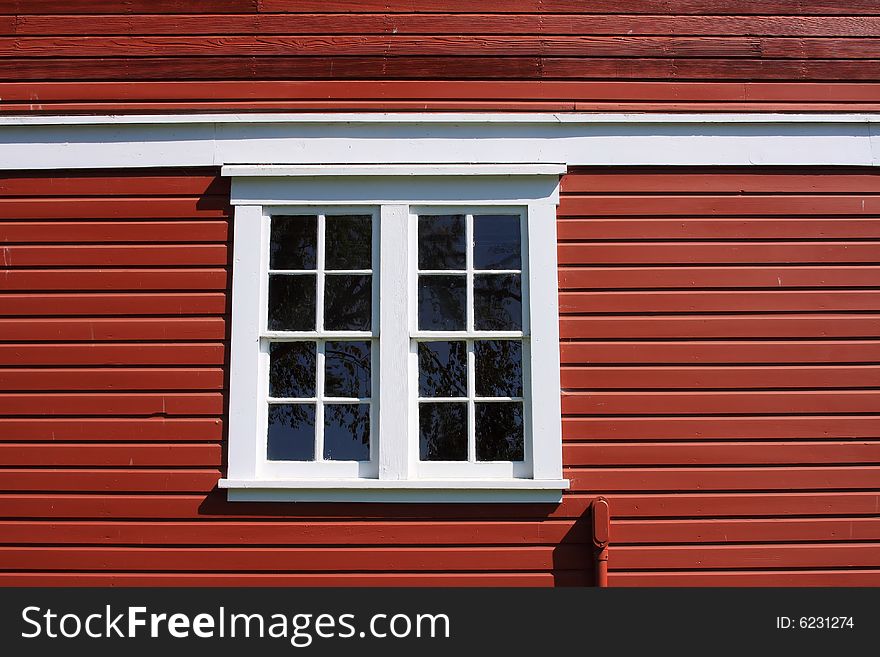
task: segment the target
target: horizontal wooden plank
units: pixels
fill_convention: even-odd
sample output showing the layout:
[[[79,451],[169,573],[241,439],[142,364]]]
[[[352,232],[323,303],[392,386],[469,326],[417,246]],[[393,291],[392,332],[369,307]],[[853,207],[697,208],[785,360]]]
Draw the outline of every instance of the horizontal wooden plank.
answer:
[[[804,519],[786,518],[760,519],[648,520],[617,520],[613,521],[612,538],[614,545],[646,543],[723,543],[750,542],[862,541],[880,539],[880,518],[812,518]]]
[[[559,263],[564,266],[606,264],[650,264],[757,263],[876,263],[880,242],[854,241],[847,242],[826,240],[811,242],[745,242],[615,242],[561,243],[558,247]],[[10,247],[11,250],[25,247]]]
[[[291,548],[283,547],[261,548],[243,547],[221,548],[62,547],[0,547],[0,568],[6,571],[29,570],[64,571],[68,570],[97,571],[108,570],[214,572],[256,571],[287,572],[336,571],[342,572],[423,571],[527,571],[587,568],[593,555],[581,546],[412,547],[345,547]]]
[[[200,196],[173,198],[153,198],[145,196],[141,197],[101,198],[55,197],[18,199],[14,198],[0,198],[0,216],[7,220],[98,219],[210,219],[225,218],[229,216],[228,196]]]
[[[676,194],[758,193],[770,194],[849,193],[863,194],[880,192],[880,176],[876,172],[862,169],[843,169],[832,171],[820,168],[803,168],[789,169],[763,168],[759,173],[745,168],[722,168],[709,172],[699,169],[677,167],[674,171],[655,169],[584,169],[571,168],[561,181],[561,194],[608,193],[621,193],[642,195],[648,193]],[[766,86],[758,85],[754,92],[759,93]],[[799,85],[778,85],[796,88]]]
[[[566,440],[697,440],[785,439],[804,440],[812,439],[819,440],[880,438],[880,417],[875,415],[855,416],[789,416],[739,417],[700,416],[696,417],[637,417],[629,416],[607,417],[563,417],[563,435]]]
[[[0,467],[46,466],[109,467],[143,467],[147,466],[202,467],[217,467],[221,466],[222,452],[220,444],[190,444],[175,442],[175,443],[142,445],[128,444],[87,444],[17,443],[0,443]]]
[[[226,321],[219,317],[197,318],[173,317],[169,318],[135,318],[124,319],[114,318],[80,318],[0,319],[0,340],[37,342],[76,341],[94,342],[99,341],[155,340],[161,341],[176,340],[193,340],[212,341],[225,339]]]
[[[330,503],[229,503],[224,491],[215,489],[207,493],[148,492],[140,494],[112,491],[105,493],[9,493],[0,495],[2,517],[25,519],[41,518],[56,519],[101,518],[99,525],[110,531],[107,520],[139,519],[143,520],[164,519],[165,531],[173,531],[179,520],[193,520],[205,527],[205,540],[221,540],[226,531],[221,528],[215,535],[208,520],[223,521],[253,519],[260,521],[299,521],[297,536],[310,536],[308,528],[318,527],[317,521],[323,519],[347,524],[355,520],[369,525],[390,520],[422,520],[430,525],[441,520],[457,521],[468,520],[486,523],[504,519],[522,522],[531,519],[542,527],[553,520],[583,520],[595,495],[565,493],[561,504],[474,505],[436,504],[412,505],[365,503],[355,506]],[[674,495],[666,493],[607,493],[615,523],[629,517],[633,519],[683,517],[716,519],[734,517],[763,518],[769,517],[876,516],[880,503],[880,492],[789,492],[748,493],[679,492]],[[437,531],[435,540],[455,535]],[[249,542],[249,530],[235,540]],[[478,541],[482,532],[474,531],[470,535]],[[289,541],[290,535],[282,531],[278,535]],[[125,525],[121,522],[117,528],[122,531]],[[88,533],[83,537],[91,539],[94,534]],[[270,525],[264,532],[274,532]]]
[[[880,267],[871,265],[861,266],[719,266],[701,267],[697,266],[631,267],[563,267],[559,270],[560,289],[681,288],[762,288],[784,289],[798,287],[867,287],[880,285]]]
[[[821,391],[805,390],[763,390],[759,391],[643,392],[594,392],[564,393],[562,399],[562,411],[566,414],[624,415],[629,414],[656,415],[661,414],[777,414],[880,413],[880,392],[875,390]]]
[[[224,370],[219,368],[76,368],[0,369],[0,390],[9,391],[76,391],[99,390],[219,390],[224,388]]]
[[[567,442],[563,447],[563,459],[567,466],[578,466],[705,465],[787,465],[863,463],[868,464],[880,464],[880,442],[799,442],[795,441],[775,442],[739,442],[730,441],[721,443],[645,443],[603,443],[599,442],[581,443]]]
[[[0,97],[10,103],[38,100],[43,104],[76,101],[157,102],[222,100],[279,101],[330,101],[340,103],[381,99],[389,102],[419,99],[425,101],[565,101],[686,103],[867,103],[880,101],[880,85],[869,83],[749,82],[594,81],[508,80],[277,80],[256,80],[225,81],[97,82],[7,82],[0,85]],[[628,174],[615,167],[607,171],[574,168],[562,180],[562,191],[603,193],[612,192],[761,192],[770,193],[845,192],[862,194],[880,191],[880,184],[870,171],[844,168],[834,175],[825,170],[764,168],[760,174],[740,169],[733,174],[729,168],[710,174],[688,167],[678,174],[666,174],[656,169],[636,169]],[[21,189],[20,195],[63,196],[92,195],[150,195],[166,189],[168,194],[228,196],[228,179],[203,179],[205,170],[194,170],[193,188],[142,175],[115,185],[114,178],[90,178],[79,186],[70,174],[40,191],[39,176],[25,187],[13,186],[9,190]],[[198,16],[199,24],[214,30],[204,17]]]
[[[667,0],[641,0],[637,3],[622,5],[612,0],[595,0],[587,5],[576,0],[554,0],[548,3],[537,0],[488,0],[477,7],[462,0],[413,0],[399,3],[380,0],[335,0],[334,9],[341,12],[358,12],[381,11],[392,13],[403,12],[439,12],[462,13],[488,11],[502,13],[578,13],[665,14],[671,11]],[[733,6],[720,0],[677,0],[673,8],[677,14],[815,15],[880,15],[880,10],[868,0],[847,0],[843,3],[836,3],[831,0],[814,0],[805,5],[801,0],[768,0],[757,6]],[[259,0],[259,8],[261,12],[309,13],[327,8],[320,0]],[[86,3],[95,0],[77,0]]]
[[[78,172],[72,171],[54,172],[50,175],[28,172],[3,172],[0,176],[0,197],[70,197],[93,196],[101,197],[130,196],[221,196],[228,195],[230,187],[229,179],[216,175],[215,170],[203,168],[189,168],[182,170],[169,170],[165,173],[146,173],[140,170],[130,173]],[[92,28],[98,27],[94,18],[84,18]],[[65,16],[61,20],[66,22],[75,17]],[[72,85],[66,88],[72,91]],[[45,93],[41,87],[39,93]]]
[[[561,112],[703,112],[741,112],[745,113],[768,112],[826,112],[871,113],[880,111],[880,102],[866,103],[845,103],[804,101],[800,103],[736,103],[724,102],[706,103],[692,102],[676,103],[654,102],[504,101],[485,100],[475,101],[338,101],[334,100],[314,101],[214,101],[206,100],[173,102],[158,101],[130,102],[107,101],[103,102],[11,103],[0,103],[0,112],[54,114],[86,113],[103,114],[115,112],[124,114],[166,112],[172,113],[191,112],[337,112],[341,111],[362,112]]]
[[[220,418],[168,418],[158,417],[136,418],[66,418],[37,417],[33,418],[0,418],[0,435],[3,441],[34,441],[38,442],[55,441],[75,441],[82,442],[105,441],[220,441],[223,437],[223,424]]]
[[[815,291],[811,290],[691,291],[656,291],[562,292],[559,296],[560,314],[611,313],[638,313],[767,312],[808,312],[873,311],[880,309],[880,289],[874,290],[853,290]]]
[[[143,14],[86,16],[82,15],[23,15],[3,33],[22,35],[73,35],[92,34],[146,35],[165,34],[522,34],[692,35],[769,36],[880,36],[880,19],[875,17],[827,16],[678,16],[670,15],[648,16],[609,14],[605,15],[503,14],[341,14],[325,13],[292,15],[263,13],[259,14]]]
[[[880,341],[870,340],[808,340],[778,341],[682,341],[668,342],[633,341],[621,342],[605,341],[561,342],[562,365],[587,364],[683,363],[712,364],[761,363],[867,363],[880,362]],[[3,352],[0,346],[0,363]]]
[[[690,569],[739,568],[792,568],[853,567],[880,567],[880,543],[838,543],[834,545],[793,545],[785,544],[753,546],[680,546],[670,547],[621,546],[609,551],[609,570],[685,568]]]
[[[52,491],[57,493],[67,491],[144,492],[206,492],[214,488],[220,477],[220,471],[216,469],[82,469],[54,469],[43,468],[39,469],[0,469],[0,490],[11,491]]]
[[[144,416],[156,415],[173,416],[204,415],[220,415],[223,411],[223,398],[221,393],[68,393],[10,393],[0,394],[0,415],[15,416],[55,416],[59,415],[84,416],[96,415],[101,416],[123,415]]]
[[[617,365],[612,367],[565,367],[561,370],[562,388],[572,390],[577,388],[594,389],[736,389],[841,388],[880,387],[880,365],[858,365],[813,367],[807,366],[741,366],[727,367],[723,366],[625,367]],[[3,370],[0,370],[0,387],[4,380]]]
[[[558,223],[558,237],[563,240],[664,239],[676,240],[699,239],[713,240],[724,239],[748,240],[753,239],[861,239],[880,237],[880,219],[826,219],[798,218],[748,219],[728,217],[706,217],[702,218],[682,218],[634,219],[612,218],[567,219]],[[662,205],[662,199],[657,199],[656,206]]]
[[[62,343],[60,344],[0,344],[0,365],[23,367],[35,365],[73,366],[80,365],[123,365],[127,366],[146,365],[223,365],[225,361],[224,345],[220,343],[207,344],[161,343],[150,344],[140,343],[105,344],[100,343],[88,344]]]
[[[481,80],[485,79],[514,80],[544,79],[551,80],[656,80],[785,81],[877,82],[880,78],[876,60],[787,60],[732,58],[594,58],[525,56],[480,56],[480,67],[473,67],[473,56],[401,56],[390,58],[383,56],[203,56],[198,57],[78,58],[0,58],[0,79],[7,82],[38,81],[71,81],[195,80],[202,81],[253,78],[272,80],[376,79],[381,80]],[[338,102],[324,102],[323,107],[336,107]]]
[[[0,533],[3,545],[32,544],[70,545],[85,544],[116,545],[350,545],[354,543],[361,545],[555,545],[559,543],[588,542],[590,538],[587,528],[570,520],[520,521],[487,520],[421,522],[417,521],[362,520],[324,521],[285,521],[280,519],[271,522],[255,521],[141,522],[88,522],[82,521],[48,522],[26,521],[0,522]]]
[[[304,574],[276,573],[78,573],[0,573],[0,586],[13,587],[85,586],[98,587],[183,587],[187,586],[210,587],[332,587],[424,587],[428,586],[483,587],[527,587],[586,586],[593,580],[589,574],[582,571],[545,572],[493,573],[474,572],[470,573],[326,573]]]
[[[803,194],[781,195],[667,195],[660,197],[653,195],[592,195],[562,195],[558,212],[560,217],[597,216],[692,216],[703,217],[712,215],[741,217],[745,215],[769,216],[780,215],[796,216],[825,215],[880,215],[880,196],[864,194],[838,195]]]
[[[564,475],[571,480],[571,490],[580,492],[607,491],[653,491],[686,492],[709,491],[747,491],[751,490],[792,492],[798,490],[871,490],[876,488],[880,470],[880,466],[849,466],[805,467],[713,467],[567,468]],[[612,518],[617,512],[612,501]]]
[[[87,291],[94,290],[226,290],[228,282],[227,271],[221,268],[207,268],[119,269],[6,269],[0,281],[0,290],[12,291],[65,290]]]
[[[880,50],[871,39],[838,37],[830,38],[786,38],[743,36],[638,36],[629,34],[560,36],[547,34],[537,36],[446,33],[439,35],[379,34],[337,35],[279,35],[275,34],[206,36],[128,36],[124,38],[97,36],[32,36],[0,37],[0,57],[88,57],[111,57],[231,55],[243,56],[308,55],[331,53],[337,56],[369,56],[492,55],[606,57],[700,57],[798,59],[880,59]]]
[[[850,569],[830,570],[746,570],[724,571],[666,572],[609,572],[609,586],[620,587],[661,587],[665,586],[714,587],[796,587],[847,587],[880,586],[880,570]]]
[[[24,0],[0,0],[0,14],[54,14],[65,13],[88,14],[121,14],[144,13],[158,14],[169,13],[184,13],[193,9],[193,4],[188,0],[71,0],[67,1],[53,0],[44,0],[37,4]],[[198,8],[207,12],[218,13],[245,13],[257,10],[259,6],[257,0],[200,0]]]
[[[158,266],[175,265],[212,266],[227,264],[227,246],[220,244],[202,244],[156,245],[79,245],[74,248],[64,245],[20,246],[2,246],[5,267],[70,266],[101,267],[106,266],[132,266],[154,265]]]
[[[122,315],[132,316],[145,315],[199,315],[222,314],[226,311],[227,301],[225,293],[150,293],[139,292],[135,293],[102,294],[98,293],[84,294],[0,294],[0,316],[67,316]]]
[[[620,316],[562,317],[560,322],[561,337],[566,340],[603,338],[610,339],[643,338],[648,339],[729,338],[813,338],[819,336],[826,338],[874,338],[880,336],[880,315],[815,314],[768,315],[750,314],[746,315],[706,315],[691,317],[660,315],[641,317]]]
[[[225,242],[228,236],[227,223],[223,221],[163,221],[145,222],[137,221],[123,222],[32,222],[0,222],[0,242],[13,243],[63,243],[114,242]]]

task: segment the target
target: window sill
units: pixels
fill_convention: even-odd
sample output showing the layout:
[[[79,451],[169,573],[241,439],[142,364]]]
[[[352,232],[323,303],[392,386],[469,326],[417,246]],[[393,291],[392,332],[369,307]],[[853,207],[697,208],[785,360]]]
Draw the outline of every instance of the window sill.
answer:
[[[562,492],[570,486],[568,480],[542,480],[520,479],[484,480],[451,479],[417,480],[340,479],[328,480],[255,480],[221,479],[218,486],[227,490],[228,501],[366,502],[443,503],[556,503],[561,502]]]

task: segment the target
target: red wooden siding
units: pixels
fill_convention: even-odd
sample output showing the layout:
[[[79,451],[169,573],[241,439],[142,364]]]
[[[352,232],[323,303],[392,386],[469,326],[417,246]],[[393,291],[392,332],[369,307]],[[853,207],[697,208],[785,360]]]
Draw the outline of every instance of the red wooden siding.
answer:
[[[880,241],[880,174],[866,170],[587,170],[573,171],[563,179],[559,221],[565,463],[578,495],[606,495],[612,514],[609,580],[610,586],[771,585],[880,585],[880,399],[877,363],[880,352]]]
[[[880,576],[880,402],[877,395],[880,328],[878,245],[880,175],[864,170],[586,170],[565,176],[559,215],[565,473],[574,483],[560,505],[229,504],[216,488],[225,460],[230,216],[228,190],[213,170],[72,174],[19,174],[0,179],[0,231],[5,259],[0,295],[0,585],[587,585],[593,582],[589,503],[600,493],[611,503],[610,585],[879,585]]]
[[[0,5],[0,112],[103,112],[421,110],[576,111],[878,111],[880,103],[880,7],[874,0],[780,0],[746,3],[721,0],[546,1],[384,0],[235,0],[207,2],[203,0],[91,0],[43,1],[1,0]]]
[[[157,172],[33,173],[0,177],[0,240],[4,265],[0,283],[0,585],[355,585],[584,585],[592,582],[587,496],[573,495],[562,505],[311,505],[227,503],[215,486],[225,463],[224,423],[228,372],[228,302],[231,226],[227,184],[212,170]]]

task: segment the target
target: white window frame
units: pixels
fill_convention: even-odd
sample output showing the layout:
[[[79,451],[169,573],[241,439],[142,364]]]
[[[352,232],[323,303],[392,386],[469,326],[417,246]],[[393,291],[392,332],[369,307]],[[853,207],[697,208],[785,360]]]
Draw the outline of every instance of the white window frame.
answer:
[[[517,164],[473,167],[466,165],[357,166],[226,166],[222,173],[232,177],[232,202],[235,207],[228,477],[220,481],[230,500],[350,501],[558,502],[568,483],[562,476],[556,229],[559,177],[565,166]],[[353,462],[315,463],[269,462],[266,456],[266,416],[268,385],[268,338],[292,336],[266,331],[269,237],[269,217],[273,214],[319,214],[325,212],[375,212],[373,280],[373,377],[374,395],[370,453],[378,457],[375,466],[352,468]],[[523,341],[525,458],[524,463],[420,462],[418,449],[416,341],[424,337],[458,339],[501,337],[502,332],[424,332],[416,330],[416,215],[439,211],[461,213],[518,212],[523,219],[522,244],[523,331],[508,334]],[[332,338],[341,337],[364,338],[364,333],[298,332],[296,337]]]

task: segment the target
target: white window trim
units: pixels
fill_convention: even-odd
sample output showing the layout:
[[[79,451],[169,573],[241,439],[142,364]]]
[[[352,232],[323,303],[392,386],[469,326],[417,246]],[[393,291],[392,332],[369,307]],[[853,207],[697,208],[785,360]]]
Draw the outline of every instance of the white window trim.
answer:
[[[363,167],[226,167],[223,174],[233,176],[232,202],[235,207],[231,371],[228,477],[220,481],[230,500],[473,502],[558,502],[568,483],[562,476],[556,237],[555,227],[559,177],[566,169],[560,164],[479,166],[476,177],[467,165],[371,166],[366,174]],[[371,437],[378,452],[378,478],[360,478],[354,473],[329,477],[325,468],[313,468],[314,476],[287,476],[286,472],[308,472],[306,468],[266,467],[265,438],[260,438],[265,423],[266,357],[260,356],[266,305],[268,237],[268,216],[273,213],[332,207],[378,211],[380,225],[378,269],[378,304],[379,367],[378,430]],[[495,468],[464,469],[461,475],[419,462],[411,349],[414,321],[410,306],[415,289],[413,257],[415,244],[414,210],[452,208],[465,211],[491,208],[495,210],[514,208],[527,216],[527,259],[523,264],[524,287],[542,291],[523,299],[530,358],[524,366],[531,380],[530,401],[526,406],[536,411],[527,415],[527,474]]]

